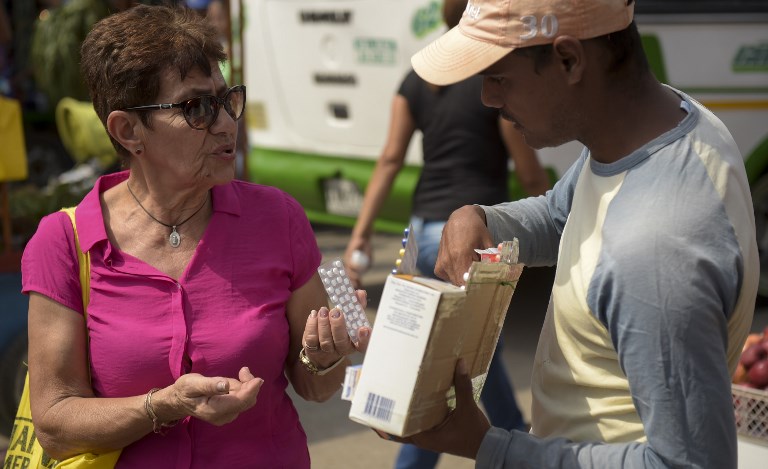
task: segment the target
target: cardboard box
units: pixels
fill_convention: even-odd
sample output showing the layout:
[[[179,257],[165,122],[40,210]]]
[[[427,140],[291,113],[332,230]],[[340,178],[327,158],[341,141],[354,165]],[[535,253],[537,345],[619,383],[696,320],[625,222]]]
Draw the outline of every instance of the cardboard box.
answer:
[[[472,378],[476,400],[482,389],[511,298],[522,270],[521,264],[475,262],[470,270],[466,289],[433,279],[403,275],[391,275],[387,278],[373,328],[371,339],[354,392],[349,416],[352,420],[396,436],[407,436],[432,428],[444,420],[450,408],[455,364],[461,356],[465,359]]]

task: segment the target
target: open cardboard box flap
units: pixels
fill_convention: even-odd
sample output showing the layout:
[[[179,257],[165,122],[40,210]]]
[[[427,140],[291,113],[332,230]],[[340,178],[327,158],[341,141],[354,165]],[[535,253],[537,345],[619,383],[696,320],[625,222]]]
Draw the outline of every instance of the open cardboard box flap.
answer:
[[[433,427],[443,421],[452,405],[452,388],[455,365],[460,357],[465,359],[473,382],[475,398],[478,399],[499,337],[507,310],[523,267],[517,264],[475,262],[471,267],[466,290],[438,280],[402,275],[392,275],[387,279],[368,348],[352,400],[350,419],[397,436],[408,436]]]

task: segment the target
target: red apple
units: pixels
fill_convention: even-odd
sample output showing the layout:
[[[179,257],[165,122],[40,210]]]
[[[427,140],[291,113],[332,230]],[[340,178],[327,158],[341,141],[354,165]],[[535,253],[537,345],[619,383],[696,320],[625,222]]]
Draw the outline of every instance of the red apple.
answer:
[[[740,359],[740,363],[748,370],[759,361],[762,360],[768,356],[768,351],[759,343],[754,343],[747,348],[742,354]]]
[[[748,374],[748,378],[750,383],[756,387],[761,389],[768,386],[768,360],[761,360],[756,363],[749,369]]]
[[[751,345],[761,342],[761,341],[765,336],[761,334],[756,333],[752,333],[748,335],[742,348],[742,352],[746,351]]]

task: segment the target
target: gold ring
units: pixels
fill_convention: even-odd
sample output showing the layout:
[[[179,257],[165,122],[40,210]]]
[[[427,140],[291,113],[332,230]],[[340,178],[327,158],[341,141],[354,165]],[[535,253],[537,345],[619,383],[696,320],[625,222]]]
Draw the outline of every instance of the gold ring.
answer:
[[[308,344],[304,343],[304,349],[308,351],[318,351],[320,348],[320,346],[309,346]]]

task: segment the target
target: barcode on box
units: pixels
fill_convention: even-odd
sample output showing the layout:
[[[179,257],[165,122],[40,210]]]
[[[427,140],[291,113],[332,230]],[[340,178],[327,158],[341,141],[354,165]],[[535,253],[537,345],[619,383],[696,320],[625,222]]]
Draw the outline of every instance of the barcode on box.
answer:
[[[373,393],[369,393],[367,397],[364,414],[368,415],[382,421],[389,422],[391,419],[395,401]]]

